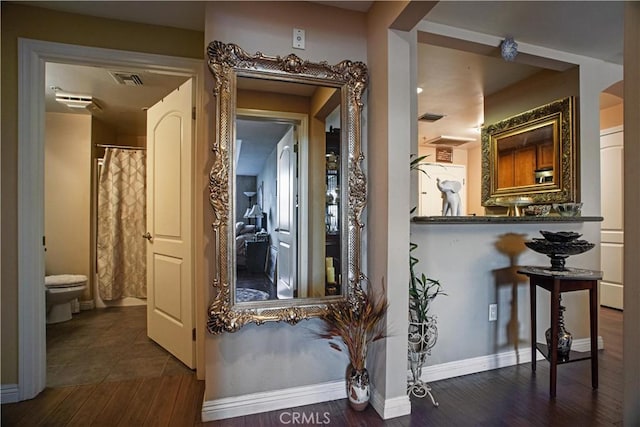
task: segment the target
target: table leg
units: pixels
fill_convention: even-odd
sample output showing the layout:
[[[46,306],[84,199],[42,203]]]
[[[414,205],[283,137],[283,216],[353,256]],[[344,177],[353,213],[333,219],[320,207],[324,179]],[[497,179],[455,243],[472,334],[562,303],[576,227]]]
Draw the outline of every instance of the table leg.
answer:
[[[589,289],[590,301],[590,329],[591,351],[591,364],[592,386],[593,390],[598,388],[598,357],[597,348],[598,326],[598,312],[597,289],[598,283],[596,280]]]
[[[537,341],[536,322],[536,285],[534,282],[535,278],[530,278],[530,304],[531,336],[531,364],[532,370],[535,374],[536,368],[536,345]]]
[[[560,279],[554,279],[553,288],[551,292],[551,341],[549,350],[550,358],[550,398],[556,398],[557,369],[558,359],[558,330],[560,306]]]

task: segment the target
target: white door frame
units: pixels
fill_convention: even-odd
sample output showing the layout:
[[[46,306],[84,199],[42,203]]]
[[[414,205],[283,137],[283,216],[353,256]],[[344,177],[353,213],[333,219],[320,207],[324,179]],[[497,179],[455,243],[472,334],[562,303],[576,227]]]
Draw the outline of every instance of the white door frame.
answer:
[[[56,62],[112,68],[130,67],[193,77],[196,96],[196,111],[203,112],[204,84],[204,65],[202,60],[57,43],[19,38],[18,43],[18,276],[18,400],[32,399],[46,387],[46,343],[44,275],[44,252],[43,247],[44,225],[44,128],[45,106],[45,62]],[[204,114],[198,113],[196,119],[194,156],[202,142]],[[203,202],[201,197],[194,197],[193,224],[201,223]],[[192,229],[194,247],[202,247],[202,237]],[[198,283],[198,272],[202,271],[200,265],[195,265],[194,283]],[[194,308],[201,307],[197,302],[199,293],[194,289],[195,299]],[[198,327],[199,316],[196,312],[196,327]],[[193,185],[196,196],[198,186]]]

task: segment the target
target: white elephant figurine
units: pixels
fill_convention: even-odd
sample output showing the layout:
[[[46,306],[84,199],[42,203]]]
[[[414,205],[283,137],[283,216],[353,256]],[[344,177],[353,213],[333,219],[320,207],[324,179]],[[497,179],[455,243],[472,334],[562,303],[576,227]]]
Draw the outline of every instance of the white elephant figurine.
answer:
[[[461,201],[459,193],[462,188],[462,184],[458,181],[446,180],[441,181],[437,177],[437,186],[442,194],[442,216],[461,216]]]

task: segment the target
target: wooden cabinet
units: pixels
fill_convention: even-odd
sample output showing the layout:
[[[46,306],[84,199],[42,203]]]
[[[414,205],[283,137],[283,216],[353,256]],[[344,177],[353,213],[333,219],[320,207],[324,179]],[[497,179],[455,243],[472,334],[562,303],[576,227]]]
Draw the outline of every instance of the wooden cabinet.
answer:
[[[542,143],[537,145],[537,165],[536,169],[552,169],[554,166],[554,150],[553,141],[548,141],[550,142]]]
[[[537,155],[535,146],[516,149],[501,151],[498,158],[498,188],[504,188],[526,186],[535,184],[536,155]]]

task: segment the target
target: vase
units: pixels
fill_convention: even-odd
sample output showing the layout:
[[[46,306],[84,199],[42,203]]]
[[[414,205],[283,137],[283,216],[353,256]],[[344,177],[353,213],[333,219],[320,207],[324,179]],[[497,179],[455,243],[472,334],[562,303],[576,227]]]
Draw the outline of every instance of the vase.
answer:
[[[363,411],[368,405],[370,398],[370,388],[369,375],[367,369],[358,370],[350,366],[349,368],[347,380],[347,392],[350,406],[357,411]]]
[[[560,306],[560,310],[558,324],[558,336],[557,355],[559,361],[568,361],[572,343],[572,334],[565,329],[564,322],[563,313],[565,310],[565,306]],[[548,356],[551,357],[551,328],[548,328],[545,333],[546,340],[549,353]]]

